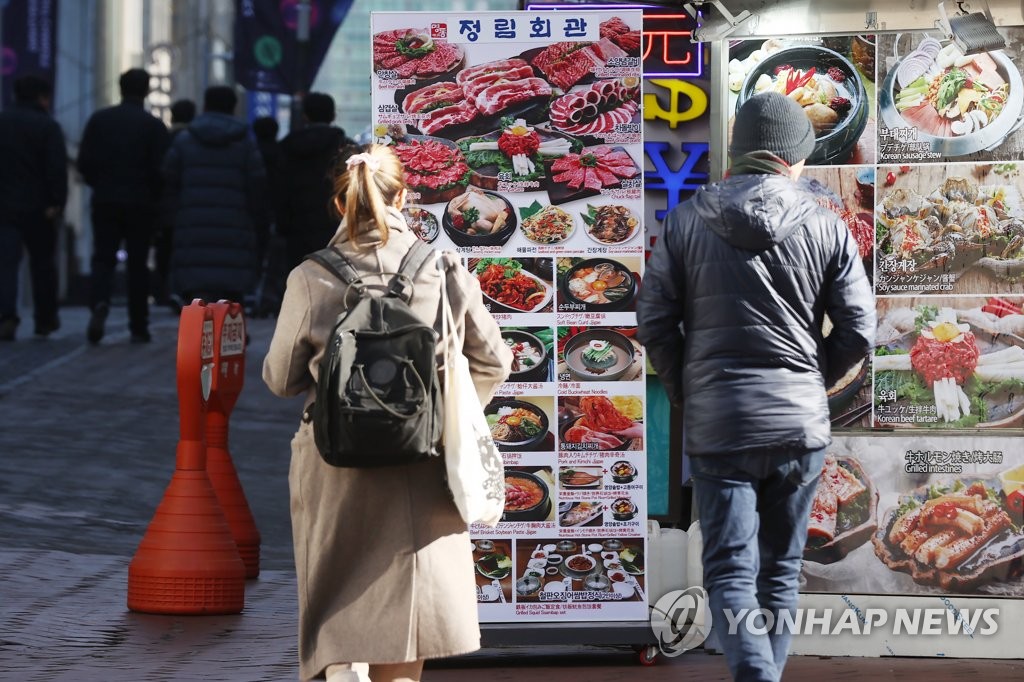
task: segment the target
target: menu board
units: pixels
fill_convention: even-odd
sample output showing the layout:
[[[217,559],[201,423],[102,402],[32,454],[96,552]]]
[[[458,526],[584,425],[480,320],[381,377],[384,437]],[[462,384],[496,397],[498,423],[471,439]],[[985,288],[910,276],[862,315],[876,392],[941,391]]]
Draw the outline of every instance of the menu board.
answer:
[[[645,355],[636,340],[636,298],[643,279],[644,227],[641,115],[641,13],[636,11],[565,11],[556,12],[448,13],[372,13],[374,141],[392,146],[405,166],[410,204],[403,210],[414,231],[437,248],[457,251],[480,283],[485,302],[514,354],[512,375],[484,411],[505,462],[506,508],[498,528],[471,528],[481,621],[647,620]]]
[[[1024,597],[1024,450],[1004,437],[925,434],[912,437],[839,437],[832,445],[813,505],[801,580],[803,591],[851,594],[920,594]]]
[[[1024,418],[1024,190],[1018,161],[1024,149],[1024,89],[1020,74],[1023,30],[1009,29],[1006,49],[965,57],[945,38],[924,33],[739,41],[730,46],[729,81],[731,113],[748,98],[770,88],[800,102],[816,130],[816,146],[799,182],[821,206],[835,213],[851,231],[874,290],[879,322],[875,350],[828,391],[834,434],[812,508],[801,586],[804,592],[1023,597],[1024,586],[1024,452],[1017,443]]]

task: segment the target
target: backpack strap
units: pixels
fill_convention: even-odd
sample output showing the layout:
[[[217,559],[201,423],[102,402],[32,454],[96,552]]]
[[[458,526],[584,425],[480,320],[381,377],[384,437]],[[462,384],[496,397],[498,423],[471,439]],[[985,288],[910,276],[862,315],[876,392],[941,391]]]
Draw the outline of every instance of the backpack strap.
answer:
[[[397,272],[391,280],[388,287],[387,295],[399,298],[408,304],[413,297],[413,281],[424,265],[434,254],[434,249],[418,238],[403,259]]]
[[[311,260],[319,264],[344,283],[355,287],[358,292],[365,290],[361,276],[349,260],[336,249],[328,247],[306,255],[303,260]]]

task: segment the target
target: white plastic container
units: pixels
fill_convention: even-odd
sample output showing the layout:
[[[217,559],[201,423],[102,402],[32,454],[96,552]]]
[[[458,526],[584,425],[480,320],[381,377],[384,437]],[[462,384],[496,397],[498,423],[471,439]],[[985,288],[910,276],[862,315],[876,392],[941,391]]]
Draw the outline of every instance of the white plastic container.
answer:
[[[663,578],[660,582],[661,591],[657,596],[676,590],[682,590],[690,586],[688,575],[688,534],[685,530],[670,528],[661,529],[661,558],[660,565]]]
[[[684,589],[690,586],[687,576],[687,558],[688,536],[684,530],[668,528],[662,529],[656,521],[648,521],[647,582],[649,603],[654,604],[661,597],[670,591]]]
[[[703,572],[702,559],[703,541],[699,521],[694,521],[687,532],[688,539],[687,544],[687,553],[686,562],[687,568],[686,575],[689,586],[703,586]]]

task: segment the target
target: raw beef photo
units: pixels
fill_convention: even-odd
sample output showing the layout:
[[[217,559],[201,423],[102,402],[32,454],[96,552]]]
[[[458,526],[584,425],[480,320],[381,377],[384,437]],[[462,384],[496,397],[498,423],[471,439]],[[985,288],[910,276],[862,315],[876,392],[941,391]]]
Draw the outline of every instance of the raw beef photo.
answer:
[[[629,123],[639,110],[639,78],[598,81],[579,90],[575,90],[556,99],[551,106],[549,116],[551,124],[557,129],[570,134],[579,135],[613,132],[617,124]]]
[[[464,55],[463,49],[457,45],[433,40],[425,29],[398,29],[375,34],[373,38],[373,62],[374,70],[394,70],[402,78],[416,77],[423,79],[439,76],[453,70],[462,62]]]

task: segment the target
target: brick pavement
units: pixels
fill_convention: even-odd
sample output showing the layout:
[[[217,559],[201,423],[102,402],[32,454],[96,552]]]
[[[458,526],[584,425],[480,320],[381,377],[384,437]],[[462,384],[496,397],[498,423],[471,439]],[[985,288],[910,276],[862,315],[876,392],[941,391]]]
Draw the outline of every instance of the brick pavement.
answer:
[[[287,495],[288,443],[296,423],[298,404],[272,398],[259,381],[259,366],[274,325],[271,320],[252,320],[247,385],[231,422],[231,451],[263,538],[261,578],[247,583],[245,611],[236,616],[174,617],[130,613],[125,606],[127,566],[172,473],[177,432],[173,361],[177,319],[159,308],[153,311],[154,344],[128,345],[123,308],[114,308],[103,345],[91,348],[84,343],[85,309],[62,310],[64,328],[49,339],[0,344],[0,631],[0,681],[208,681],[247,682],[295,680],[295,605]],[[557,681],[728,680],[722,657],[694,653],[641,669],[630,651],[613,647],[503,647],[430,666],[424,677],[428,682],[519,681],[523,675]],[[837,659],[792,658],[786,680],[854,680],[884,678],[938,682],[975,676],[990,680],[1024,679],[1022,661],[964,661],[921,659]]]

